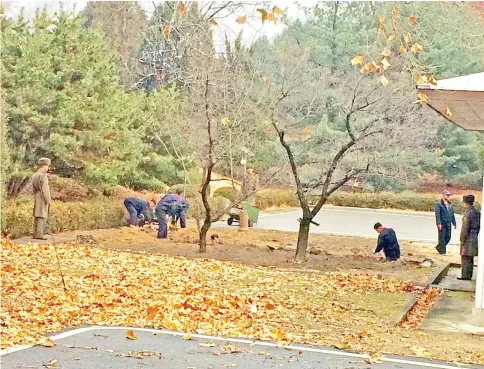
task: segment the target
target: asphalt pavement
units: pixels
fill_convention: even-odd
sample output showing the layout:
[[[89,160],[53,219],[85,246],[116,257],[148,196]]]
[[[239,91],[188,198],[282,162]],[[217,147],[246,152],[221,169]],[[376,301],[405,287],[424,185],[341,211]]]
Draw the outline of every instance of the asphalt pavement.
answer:
[[[314,233],[377,238],[373,227],[376,222],[380,222],[385,226],[394,229],[399,239],[401,240],[437,243],[437,231],[434,214],[419,212],[382,210],[325,206],[313,220],[320,226],[311,225],[310,233]],[[302,210],[295,210],[285,212],[269,214],[261,214],[256,228],[278,230],[292,232],[297,232],[299,227],[298,218],[302,217]],[[458,244],[462,217],[457,215],[457,229],[453,230],[451,244]]]
[[[213,369],[217,368],[258,369],[280,368],[293,369],[340,369],[373,368],[391,369],[412,368],[426,368],[453,369],[459,366],[443,362],[406,357],[386,356],[378,360],[371,360],[364,355],[328,348],[300,345],[282,347],[272,342],[193,335],[188,340],[184,340],[184,333],[149,329],[134,329],[136,340],[127,339],[127,328],[117,327],[88,327],[65,332],[52,337],[58,345],[54,347],[26,347],[14,352],[3,352],[0,361],[2,369],[35,368],[90,369],[126,369],[149,368],[184,369]],[[466,368],[484,368],[480,366],[466,366]]]

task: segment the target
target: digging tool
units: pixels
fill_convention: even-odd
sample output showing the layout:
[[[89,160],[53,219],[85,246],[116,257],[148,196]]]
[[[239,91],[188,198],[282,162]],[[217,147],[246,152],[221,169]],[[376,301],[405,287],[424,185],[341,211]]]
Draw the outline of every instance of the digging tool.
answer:
[[[55,252],[57,265],[61,278],[64,290],[65,291],[67,291],[67,288],[65,282],[64,277],[61,266],[57,248],[56,244],[52,230],[50,223],[50,221],[48,221],[49,229],[51,234],[52,242]]]

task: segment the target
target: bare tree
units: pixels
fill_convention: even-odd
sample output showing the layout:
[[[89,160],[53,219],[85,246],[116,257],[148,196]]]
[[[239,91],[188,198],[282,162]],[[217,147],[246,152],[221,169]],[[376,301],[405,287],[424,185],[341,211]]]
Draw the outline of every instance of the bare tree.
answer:
[[[252,99],[260,77],[248,66],[246,49],[226,49],[225,54],[207,53],[202,50],[192,53],[190,58],[187,58],[183,74],[185,83],[191,87],[184,93],[174,94],[172,102],[159,106],[160,120],[153,125],[154,137],[161,142],[172,156],[182,161],[189,157],[203,169],[202,182],[200,186],[201,201],[204,209],[204,219],[199,231],[200,252],[206,252],[206,237],[211,225],[222,217],[228,209],[214,209],[209,196],[209,188],[214,170],[223,163],[230,162],[234,151],[238,151],[263,129],[257,109],[259,101]],[[244,200],[244,196],[241,196],[235,200],[236,205]],[[265,173],[266,178],[270,178],[271,174]]]
[[[434,128],[422,126],[422,122],[427,115],[415,101],[415,94],[411,85],[412,77],[408,72],[409,65],[405,58],[396,57],[391,68],[376,63],[377,75],[361,73],[359,67],[351,67],[349,58],[347,67],[341,68],[326,67],[314,62],[308,49],[292,37],[281,41],[274,54],[264,57],[262,73],[266,73],[271,80],[265,91],[271,125],[290,165],[297,196],[302,210],[300,222],[297,249],[295,257],[298,262],[305,259],[311,223],[332,194],[353,179],[363,174],[394,172],[398,165],[407,166],[412,164],[389,159],[395,157],[403,147],[413,148],[415,153],[425,147],[425,136],[421,131]]]

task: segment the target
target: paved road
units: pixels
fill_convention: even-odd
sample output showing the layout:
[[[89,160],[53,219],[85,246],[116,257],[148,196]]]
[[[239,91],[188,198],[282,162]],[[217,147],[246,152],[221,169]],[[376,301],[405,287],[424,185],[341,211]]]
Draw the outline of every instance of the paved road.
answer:
[[[272,368],[301,369],[336,369],[379,368],[385,369],[410,368],[426,368],[453,369],[459,367],[444,362],[424,360],[406,357],[385,356],[380,363],[371,365],[366,362],[364,355],[327,348],[304,346],[294,346],[290,348],[277,347],[275,343],[194,335],[188,341],[182,339],[183,333],[171,332],[147,329],[134,329],[138,340],[128,340],[126,336],[127,328],[109,328],[89,327],[59,334],[54,337],[57,343],[56,347],[33,347],[3,355],[0,359],[2,369],[33,368],[43,368],[52,360],[57,360],[56,368],[69,369],[122,369],[145,368],[188,369],[224,369],[233,367],[239,369],[267,369]],[[465,366],[469,368],[484,368],[477,366]]]
[[[434,215],[430,213],[395,211],[339,207],[333,207],[327,206],[322,209],[314,220],[321,225],[319,227],[311,224],[311,233],[318,233],[376,238],[376,234],[372,226],[377,222],[381,223],[385,226],[393,228],[397,233],[398,238],[402,240],[436,243],[437,236],[437,232]],[[299,224],[296,220],[302,216],[300,209],[282,213],[261,215],[257,228],[297,232]],[[451,244],[458,244],[460,231],[461,216],[456,216],[458,225],[457,230],[453,230],[452,240]]]

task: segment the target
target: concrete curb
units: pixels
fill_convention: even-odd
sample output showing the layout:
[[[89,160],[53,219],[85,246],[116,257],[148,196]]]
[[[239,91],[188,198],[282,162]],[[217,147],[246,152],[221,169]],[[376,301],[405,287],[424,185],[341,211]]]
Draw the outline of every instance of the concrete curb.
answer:
[[[424,287],[443,288],[437,284],[447,275],[448,271],[453,264],[451,263],[445,263],[442,267],[438,268],[431,276],[428,284],[423,285]],[[410,301],[399,311],[391,321],[391,324],[396,327],[403,321],[407,319],[409,312],[414,308],[417,303],[418,299],[414,296],[412,296]]]
[[[430,286],[436,287],[442,280],[447,274],[449,270],[452,265],[452,263],[446,263],[444,266],[438,269],[431,275],[429,283]]]
[[[396,327],[403,321],[407,319],[409,312],[413,309],[416,304],[418,300],[415,296],[411,295],[409,300],[390,320],[389,324],[392,326]]]

